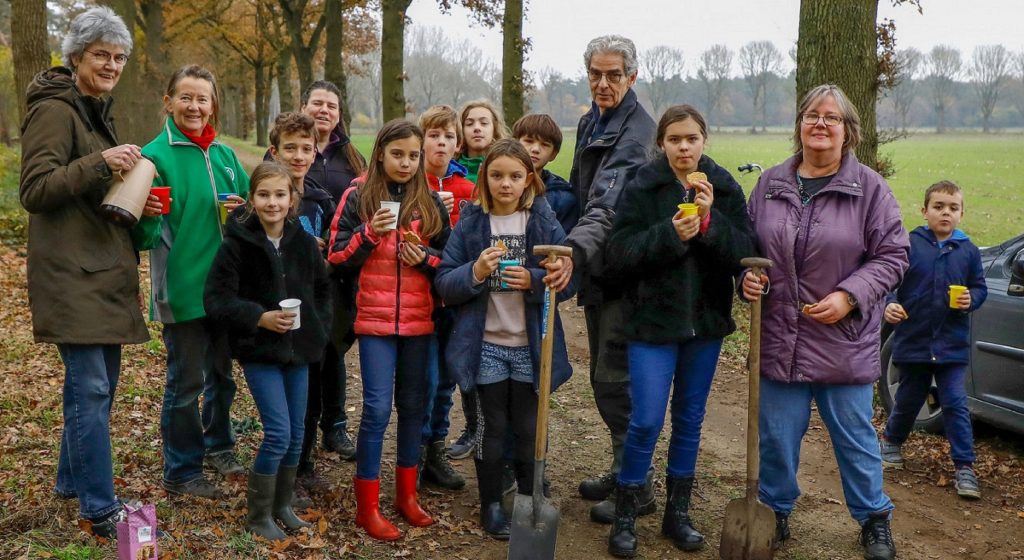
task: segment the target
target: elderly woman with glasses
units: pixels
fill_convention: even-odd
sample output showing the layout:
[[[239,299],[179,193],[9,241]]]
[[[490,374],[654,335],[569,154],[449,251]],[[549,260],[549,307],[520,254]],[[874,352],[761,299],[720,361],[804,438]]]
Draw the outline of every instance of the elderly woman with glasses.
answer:
[[[795,156],[764,173],[752,193],[747,206],[762,253],[775,264],[761,276],[746,272],[741,288],[743,297],[750,301],[762,298],[764,307],[761,349],[760,466],[760,499],[777,513],[776,544],[789,538],[788,518],[800,493],[797,481],[800,446],[809,425],[812,399],[831,437],[849,513],[861,526],[860,542],[868,560],[889,560],[896,554],[889,523],[893,504],[883,491],[882,463],[872,418],[873,383],[880,377],[879,332],[885,295],[899,284],[908,265],[909,243],[896,199],[883,177],[859,162],[853,152],[861,136],[857,111],[840,88],[831,84],[814,87],[802,100],[794,128]]]
[[[118,143],[110,113],[110,91],[116,86],[134,42],[122,19],[107,7],[95,7],[75,18],[61,48],[65,67],[56,67],[38,74],[27,89],[28,110],[23,129],[20,201],[29,213],[28,283],[35,341],[55,344],[65,366],[63,397],[64,428],[61,440],[55,493],[61,498],[79,500],[79,514],[93,534],[107,538],[116,537],[116,522],[124,518],[123,507],[114,492],[109,417],[119,375],[121,344],[143,343],[150,339],[140,307],[137,261],[130,230],[108,221],[100,213],[100,203],[118,175],[131,169],[142,156],[139,146]],[[159,215],[161,206],[154,195],[143,213],[149,216]]]

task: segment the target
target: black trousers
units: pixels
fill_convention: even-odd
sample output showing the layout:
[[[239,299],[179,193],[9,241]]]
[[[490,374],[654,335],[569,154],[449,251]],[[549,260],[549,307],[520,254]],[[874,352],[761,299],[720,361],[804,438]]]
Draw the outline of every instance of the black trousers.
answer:
[[[616,474],[621,470],[622,455],[632,407],[629,385],[628,367],[625,341],[617,331],[618,326],[622,324],[621,311],[621,302],[607,302],[601,305],[585,306],[584,311],[587,325],[590,361],[590,379],[598,411],[610,434],[613,454],[613,460],[610,471]]]
[[[496,483],[488,492],[497,492],[496,496],[485,496],[485,488],[481,486],[481,498],[483,503],[490,503],[501,499],[501,469],[504,462],[507,437],[509,430],[514,434],[514,448],[513,457],[519,494],[532,494],[534,459],[534,447],[536,435],[536,420],[538,400],[532,384],[508,379],[497,383],[477,385],[478,413],[477,436],[480,442],[475,452],[475,458],[487,473],[498,472]],[[482,486],[488,485],[481,481]]]

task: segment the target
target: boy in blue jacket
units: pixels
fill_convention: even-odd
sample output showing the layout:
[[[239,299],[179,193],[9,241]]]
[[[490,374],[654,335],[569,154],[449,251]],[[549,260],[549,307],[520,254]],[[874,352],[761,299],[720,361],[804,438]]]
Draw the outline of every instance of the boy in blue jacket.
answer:
[[[527,150],[534,165],[535,172],[539,174],[545,188],[544,195],[555,214],[564,232],[568,234],[579,219],[579,209],[575,193],[568,181],[543,167],[556,158],[560,150],[562,142],[562,133],[556,122],[548,114],[529,114],[520,118],[513,126],[513,135]]]
[[[976,474],[972,468],[975,458],[971,420],[967,404],[965,380],[970,348],[970,313],[980,307],[988,296],[979,250],[958,227],[963,215],[963,197],[960,187],[949,181],[941,181],[927,188],[922,215],[928,224],[911,231],[910,266],[898,291],[889,297],[884,313],[885,321],[896,325],[893,344],[892,360],[900,370],[901,380],[893,408],[880,442],[883,466],[901,469],[903,462],[901,446],[908,436],[918,413],[927,398],[934,377],[942,412],[946,436],[950,443],[950,454],[955,466],[955,486],[959,496],[966,499],[980,499],[980,491]],[[958,296],[950,294],[950,286],[966,286],[967,290]]]

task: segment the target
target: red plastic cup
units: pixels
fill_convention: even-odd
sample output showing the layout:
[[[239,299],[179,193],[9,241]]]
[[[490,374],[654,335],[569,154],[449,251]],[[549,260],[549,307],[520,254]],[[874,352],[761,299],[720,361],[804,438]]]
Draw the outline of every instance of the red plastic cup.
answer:
[[[150,192],[158,197],[162,205],[162,209],[161,214],[168,214],[170,211],[170,194],[171,186],[157,186],[156,187],[152,187]]]

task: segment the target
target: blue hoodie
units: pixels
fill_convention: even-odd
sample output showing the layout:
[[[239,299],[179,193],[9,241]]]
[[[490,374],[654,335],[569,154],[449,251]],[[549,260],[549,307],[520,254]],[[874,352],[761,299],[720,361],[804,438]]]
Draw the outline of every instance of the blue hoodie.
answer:
[[[939,242],[928,226],[920,226],[911,232],[910,265],[899,288],[887,298],[886,303],[900,303],[910,317],[895,326],[893,350],[893,361],[897,363],[968,363],[970,352],[970,323],[969,312],[979,308],[988,296],[979,250],[962,230],[956,229],[948,240]],[[971,307],[968,312],[950,308],[948,290],[949,285],[965,285],[970,290]]]

